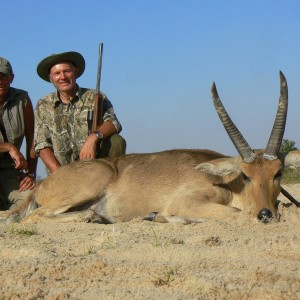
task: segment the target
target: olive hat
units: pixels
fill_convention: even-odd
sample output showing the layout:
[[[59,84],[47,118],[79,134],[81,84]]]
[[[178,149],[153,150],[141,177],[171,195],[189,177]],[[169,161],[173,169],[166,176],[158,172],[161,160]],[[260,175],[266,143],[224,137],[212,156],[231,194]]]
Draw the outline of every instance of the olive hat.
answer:
[[[71,62],[74,66],[78,68],[78,71],[77,78],[81,76],[83,74],[85,67],[85,62],[84,58],[80,53],[72,51],[68,52],[65,52],[57,54],[53,54],[45,58],[38,64],[37,68],[37,72],[39,76],[40,77],[44,80],[50,82],[49,75],[49,74],[51,67],[59,63],[66,62]]]
[[[12,67],[10,63],[7,59],[0,57],[0,73],[2,73],[8,76],[14,75],[13,74],[13,72]]]

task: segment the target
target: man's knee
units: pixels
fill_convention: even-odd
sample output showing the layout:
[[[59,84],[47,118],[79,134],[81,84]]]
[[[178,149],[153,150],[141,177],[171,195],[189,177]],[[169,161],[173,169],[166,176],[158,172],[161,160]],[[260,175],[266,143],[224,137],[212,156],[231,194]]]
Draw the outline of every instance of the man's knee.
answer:
[[[111,143],[111,147],[109,153],[109,157],[117,157],[125,154],[126,152],[126,142],[124,138],[121,135],[117,134],[113,134],[110,139]]]
[[[31,190],[27,190],[23,192],[20,192],[16,190],[14,190],[9,194],[8,198],[10,205],[9,210],[13,210],[19,207],[23,201],[27,198],[32,191]]]
[[[126,152],[126,142],[124,138],[120,135],[119,134],[115,134],[108,138],[103,141],[102,142],[100,148],[100,153],[99,157],[117,157],[125,154]]]

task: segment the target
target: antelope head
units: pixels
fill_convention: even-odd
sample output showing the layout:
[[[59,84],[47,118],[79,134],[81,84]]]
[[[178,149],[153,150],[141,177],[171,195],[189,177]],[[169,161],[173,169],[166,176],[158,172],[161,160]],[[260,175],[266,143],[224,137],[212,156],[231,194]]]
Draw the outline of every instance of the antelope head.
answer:
[[[212,85],[212,96],[215,108],[223,125],[240,156],[239,158],[234,158],[230,161],[216,162],[215,172],[209,172],[222,177],[223,182],[229,183],[235,181],[235,186],[234,190],[238,193],[233,193],[231,205],[240,209],[248,211],[261,222],[266,223],[277,217],[275,204],[281,189],[280,184],[281,176],[283,169],[283,165],[278,156],[285,128],[288,104],[288,91],[286,79],[281,71],[280,74],[280,95],[278,109],[271,134],[265,150],[260,153],[253,151],[232,121],[219,98],[215,84]]]

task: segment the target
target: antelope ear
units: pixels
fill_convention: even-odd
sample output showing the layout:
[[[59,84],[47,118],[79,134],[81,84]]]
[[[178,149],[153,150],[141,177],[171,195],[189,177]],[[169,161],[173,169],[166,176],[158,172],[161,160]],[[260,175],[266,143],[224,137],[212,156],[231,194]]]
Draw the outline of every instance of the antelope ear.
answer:
[[[215,177],[213,180],[213,184],[227,184],[231,182],[240,176],[241,171],[239,162],[239,158],[223,158],[219,159],[213,160],[209,162],[202,163],[196,166],[195,169],[199,170]]]

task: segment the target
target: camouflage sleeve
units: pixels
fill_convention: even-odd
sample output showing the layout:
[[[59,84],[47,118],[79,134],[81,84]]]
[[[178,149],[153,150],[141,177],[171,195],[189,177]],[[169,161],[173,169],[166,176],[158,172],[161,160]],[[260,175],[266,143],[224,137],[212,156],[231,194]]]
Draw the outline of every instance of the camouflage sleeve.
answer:
[[[117,131],[117,133],[120,133],[122,129],[122,128],[121,124],[117,118],[117,117],[114,111],[113,107],[111,103],[107,97],[105,97],[103,105],[103,112],[104,110],[103,120],[104,122],[109,120],[110,121],[113,123]]]
[[[53,149],[53,147],[51,139],[51,135],[49,129],[48,124],[50,124],[49,115],[50,115],[49,110],[45,107],[45,103],[44,102],[40,100],[37,104],[37,105],[34,111],[35,120],[34,137],[34,149],[37,154],[41,149],[45,148],[49,148]]]

